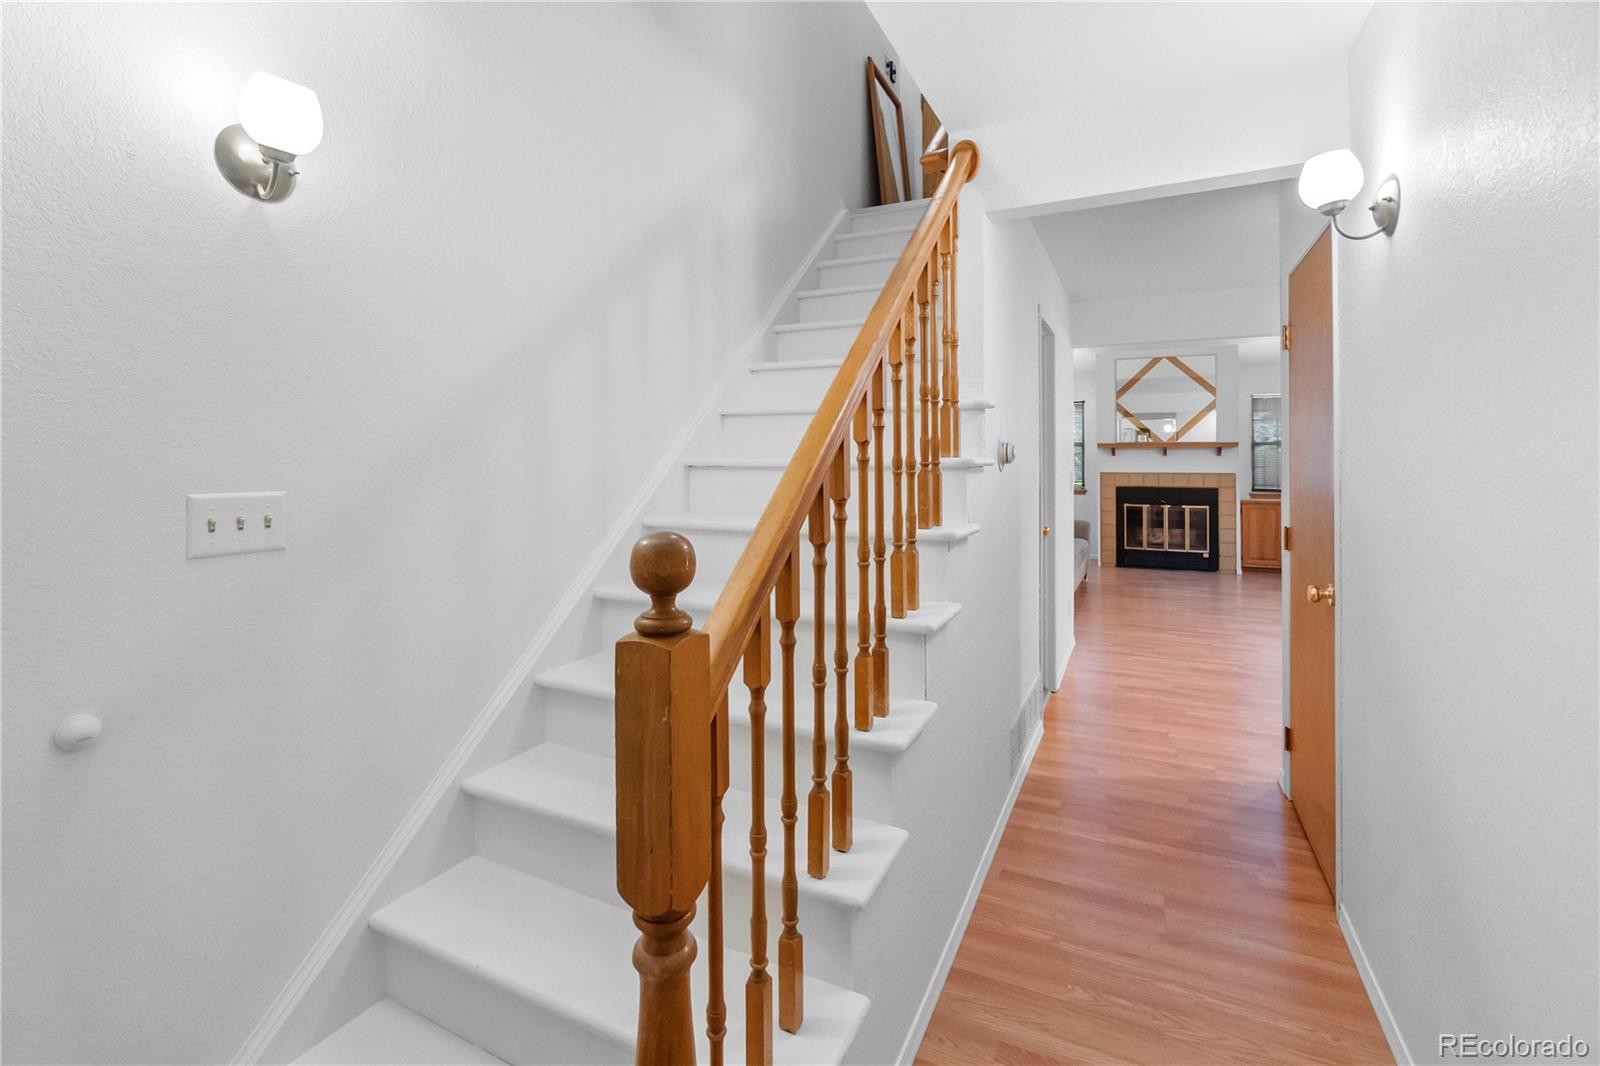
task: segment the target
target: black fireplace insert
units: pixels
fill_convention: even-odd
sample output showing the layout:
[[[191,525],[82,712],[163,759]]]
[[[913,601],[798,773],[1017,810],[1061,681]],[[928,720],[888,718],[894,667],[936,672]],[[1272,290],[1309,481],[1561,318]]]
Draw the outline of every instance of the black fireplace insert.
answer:
[[[1116,566],[1207,571],[1219,571],[1218,534],[1218,489],[1212,488],[1121,486],[1116,489],[1115,512]]]

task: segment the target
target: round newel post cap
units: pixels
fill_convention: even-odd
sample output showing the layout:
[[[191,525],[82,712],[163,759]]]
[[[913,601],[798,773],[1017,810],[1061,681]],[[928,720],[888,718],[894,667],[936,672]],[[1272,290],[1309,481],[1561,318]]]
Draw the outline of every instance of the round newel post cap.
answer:
[[[630,576],[636,587],[651,597],[651,607],[635,619],[635,632],[647,636],[671,636],[685,632],[693,626],[690,615],[676,606],[675,597],[689,587],[695,575],[696,563],[694,550],[689,540],[677,532],[660,531],[648,534],[637,541],[630,556]]]

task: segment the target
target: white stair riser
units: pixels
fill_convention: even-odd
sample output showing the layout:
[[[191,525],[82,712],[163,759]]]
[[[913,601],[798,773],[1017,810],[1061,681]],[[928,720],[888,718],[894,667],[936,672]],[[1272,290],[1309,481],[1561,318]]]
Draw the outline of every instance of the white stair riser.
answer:
[[[783,470],[778,467],[740,467],[696,466],[687,468],[688,482],[688,507],[693,513],[707,515],[757,515],[762,513],[775,491]],[[967,522],[967,471],[952,470],[941,474],[942,516],[944,526]],[[849,518],[852,534],[857,521],[856,502],[852,500],[849,506]],[[886,492],[891,492],[892,474],[885,472]],[[852,477],[852,489],[857,487]],[[891,505],[886,499],[886,509]]]
[[[785,458],[790,457],[813,416],[809,414],[724,414],[720,417],[722,455],[758,458]]]
[[[909,633],[888,628],[885,637],[891,658],[890,675],[891,689],[897,697],[924,697],[925,660],[927,637],[920,633]],[[814,653],[814,631],[809,617],[803,617],[796,626],[796,663],[804,684],[797,684],[809,702],[811,694],[810,672]],[[600,632],[623,634],[631,631],[635,618],[645,607],[612,600],[602,602]],[[847,651],[852,663],[857,650],[858,618],[854,601],[848,599],[856,592],[857,570],[853,557],[849,564],[847,599]],[[825,632],[830,708],[833,702],[835,631],[834,612],[835,608],[834,591],[830,576],[827,594],[829,616]],[[774,622],[773,650],[774,678],[780,662],[777,627]],[[695,612],[697,625],[705,620]],[[806,606],[811,607],[811,597],[806,596]],[[833,562],[830,551],[830,575]],[[854,684],[852,672],[849,684]]]
[[[603,1064],[633,1061],[633,1042],[622,1043],[573,1019],[512,994],[426,952],[392,940],[386,943],[385,971],[388,994],[397,1001],[465,1039],[479,1045],[509,1063],[563,1063]],[[620,919],[628,921],[626,912],[618,911]]]
[[[848,223],[850,232],[855,233],[871,232],[888,228],[900,228],[917,223],[926,211],[927,204],[925,200],[891,208],[852,214]]]
[[[545,733],[548,742],[609,758],[614,756],[614,710],[611,698],[585,695],[564,690],[544,691]],[[857,814],[875,821],[892,822],[891,777],[896,754],[879,749],[853,746],[850,761],[855,778]],[[733,787],[749,790],[751,744],[747,700],[741,692],[733,697],[730,736],[730,774]],[[811,724],[814,713],[808,663],[797,663],[797,717],[807,728],[796,732],[798,789],[808,791],[811,771]],[[766,794],[775,801],[781,796],[782,767],[781,733],[772,727],[781,719],[782,707],[780,695],[775,687],[768,690],[768,730]],[[827,710],[830,775],[831,771],[836,707],[830,671],[829,701]]]
[[[827,328],[780,332],[776,334],[776,354],[779,361],[831,359],[843,359],[860,332],[861,326],[856,324]]]
[[[839,236],[835,241],[833,258],[848,258],[874,255],[899,254],[904,250],[909,236],[906,232],[884,231],[886,232],[866,231],[859,234],[853,233]]]
[[[722,455],[754,458],[788,458],[792,455],[812,418],[811,414],[741,414],[721,415]],[[983,410],[969,409],[961,412],[962,448],[964,454],[971,457],[989,457],[983,435]],[[889,415],[886,411],[885,450],[892,448],[891,428],[887,424]],[[886,483],[891,475],[887,460],[885,466]]]
[[[727,405],[767,408],[803,408],[816,409],[839,370],[838,366],[788,368],[780,363],[770,362],[762,365],[776,369],[755,370],[739,376],[728,396]]]
[[[697,580],[726,582],[748,539],[747,533],[695,530],[687,533],[696,551]],[[919,545],[919,587],[922,600],[930,602],[949,599],[951,587],[949,580],[952,553],[961,550],[961,543],[933,542]],[[812,572],[809,556],[810,548],[806,547],[807,556],[801,570],[801,584],[804,589],[812,589]],[[852,534],[848,539],[847,554],[853,557],[855,540]],[[886,550],[886,571],[892,551],[892,543]]]
[[[853,808],[858,817],[892,824],[894,815],[892,796],[895,754],[878,749],[863,748],[854,743],[857,734],[852,728],[852,745],[849,758],[853,779]],[[770,721],[781,718],[781,704],[769,691],[768,710],[769,727],[766,731],[765,793],[769,798],[769,816],[777,811],[782,792],[782,733],[770,727]],[[741,766],[743,779],[734,783],[748,792],[752,749],[752,733],[748,726],[748,706],[742,703],[736,713],[746,721],[744,727],[731,729],[729,736],[730,775],[736,777],[742,773],[731,768]],[[812,733],[796,731],[796,792],[802,805],[811,786],[812,758]],[[810,692],[797,692],[796,716],[809,724],[814,713]],[[830,697],[827,713],[828,773],[832,773],[835,707]],[[781,849],[781,827],[781,823],[769,830],[775,838],[768,849]]]
[[[616,891],[616,845],[614,833],[570,825],[545,816],[480,799],[474,801],[477,854],[603,901],[621,903]],[[846,905],[805,892],[805,838],[797,838],[798,878],[803,882],[799,906],[807,975],[849,987],[854,983],[850,961],[850,933],[857,912]],[[724,933],[728,947],[737,950],[748,943],[751,887],[747,868],[724,865]],[[783,842],[781,812],[775,800],[766,812],[768,838],[767,877],[781,872]],[[766,895],[772,965],[776,965],[776,936],[781,930],[781,885],[768,881]],[[723,825],[723,854],[748,853],[749,822],[736,823],[731,818]],[[702,955],[706,952],[704,899],[696,932]],[[808,769],[803,786],[796,782],[801,804],[810,786]],[[627,912],[618,910],[618,919],[628,921]],[[563,1061],[547,1057],[537,1061]]]
[[[893,267],[893,260],[885,260],[857,263],[842,263],[819,266],[816,288],[826,288],[870,284],[880,287],[886,282]]]
[[[847,319],[865,320],[882,289],[874,288],[863,291],[802,298],[798,300],[800,322],[834,321]]]

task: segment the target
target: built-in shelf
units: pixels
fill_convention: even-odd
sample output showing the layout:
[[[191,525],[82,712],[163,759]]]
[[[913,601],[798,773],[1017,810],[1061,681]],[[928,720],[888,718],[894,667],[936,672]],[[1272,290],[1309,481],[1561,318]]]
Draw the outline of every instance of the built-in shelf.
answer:
[[[1220,456],[1223,450],[1238,447],[1237,441],[1150,441],[1148,442],[1102,442],[1098,444],[1099,449],[1108,450],[1114,456],[1119,449],[1146,450],[1160,450],[1163,455],[1170,449],[1210,449]]]

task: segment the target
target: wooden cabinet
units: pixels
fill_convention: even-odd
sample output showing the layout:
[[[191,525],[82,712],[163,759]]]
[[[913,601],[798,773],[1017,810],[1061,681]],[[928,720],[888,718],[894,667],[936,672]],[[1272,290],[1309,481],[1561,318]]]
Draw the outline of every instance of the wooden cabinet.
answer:
[[[1281,570],[1281,504],[1278,498],[1251,498],[1240,501],[1240,532],[1241,564],[1245,569]]]

